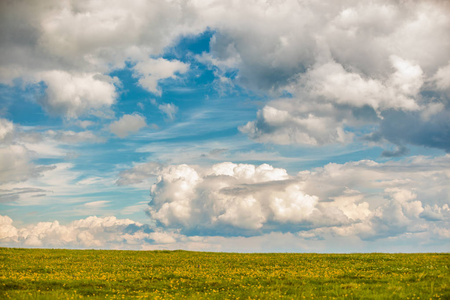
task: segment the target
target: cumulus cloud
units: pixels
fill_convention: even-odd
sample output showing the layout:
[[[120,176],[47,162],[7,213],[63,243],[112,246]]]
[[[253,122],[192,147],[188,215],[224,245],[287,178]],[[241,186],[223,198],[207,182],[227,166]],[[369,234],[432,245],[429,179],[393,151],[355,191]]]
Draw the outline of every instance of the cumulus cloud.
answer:
[[[438,140],[445,141],[442,135],[449,122],[429,116],[444,110],[444,116],[448,111],[448,97],[445,82],[449,57],[449,45],[445,41],[449,39],[450,20],[448,16],[449,6],[443,2],[416,2],[388,3],[384,1],[375,1],[365,4],[343,1],[326,7],[312,2],[285,1],[268,4],[260,0],[245,4],[229,2],[213,5],[204,5],[201,11],[210,13],[210,19],[215,19],[217,31],[210,44],[212,53],[201,57],[220,70],[237,70],[236,82],[246,87],[268,91],[276,95],[286,90],[291,96],[270,102],[258,111],[257,119],[241,127],[241,131],[256,141],[265,143],[319,145],[334,143],[346,143],[353,141],[352,134],[361,135],[361,131],[383,125],[384,115],[391,111],[399,111],[411,120],[421,123],[420,137],[402,138],[399,134],[386,139],[397,145],[411,144],[441,148],[447,151],[447,145],[431,141]],[[251,19],[232,16],[238,5],[241,13],[251,16]],[[428,117],[428,124],[423,124],[420,116]],[[227,24],[224,20],[235,20],[235,26]],[[379,134],[384,137],[386,131],[382,130]]]
[[[124,115],[118,120],[110,124],[109,127],[110,131],[122,139],[132,133],[136,132],[147,125],[144,117],[138,114],[132,114],[128,115]]]
[[[362,201],[367,202],[370,213],[361,222],[345,226],[314,229],[315,234],[325,234],[325,232],[342,235],[356,235],[363,239],[377,239],[414,232],[421,232],[438,228],[445,228],[449,226],[448,222],[428,222],[426,217],[425,208],[429,211],[431,207],[436,206],[445,211],[449,193],[447,182],[449,176],[448,171],[449,155],[443,157],[431,158],[417,157],[399,162],[389,162],[382,164],[371,161],[352,162],[344,164],[329,164],[322,168],[318,168],[311,172],[302,172],[298,175],[306,181],[304,187],[306,192],[317,195],[321,199],[330,199],[336,195],[343,194],[348,188],[360,195]]]
[[[404,246],[405,240],[413,239],[422,242],[415,247],[413,251],[441,251],[445,252],[448,245],[444,243],[443,246],[435,246],[432,238],[449,239],[448,228],[434,228],[428,233],[409,233],[406,237],[390,238],[382,242],[358,241],[351,237],[335,232],[326,239],[310,237],[315,233],[309,232],[291,233],[273,232],[249,237],[201,236],[188,236],[172,231],[165,231],[158,228],[151,228],[147,225],[139,223],[129,219],[118,219],[114,217],[107,217],[101,218],[93,216],[63,225],[57,221],[49,222],[44,222],[16,227],[12,219],[7,216],[0,216],[0,245],[12,247],[57,247],[111,249],[163,250],[170,250],[183,249],[197,251],[231,251],[262,252],[290,251],[295,250],[301,252],[348,252],[348,244],[362,252],[384,251],[387,244],[391,247],[401,252],[412,252],[410,245]],[[323,231],[317,230],[315,234],[327,234]]]
[[[258,166],[244,164],[222,163],[206,168],[183,165],[174,165],[152,170],[159,175],[151,189],[148,213],[152,219],[165,228],[178,230],[187,235],[243,235],[250,236],[272,231],[311,232],[317,237],[324,233],[345,236],[355,236],[361,239],[370,240],[400,235],[409,232],[419,232],[429,228],[446,228],[450,225],[443,218],[442,213],[447,214],[449,188],[447,183],[450,175],[447,171],[450,163],[449,156],[434,158],[415,157],[412,161],[390,162],[382,164],[371,161],[362,161],[343,164],[330,164],[312,171],[303,171],[294,176],[288,175],[286,171],[266,164]]]
[[[47,86],[46,92],[46,96],[40,100],[42,105],[49,113],[57,115],[63,115],[69,118],[76,118],[84,114],[94,114],[98,115],[102,113],[102,109],[109,108],[115,101],[116,97],[116,93],[114,85],[97,74],[93,73],[87,74],[72,74],[62,71],[49,71],[41,74],[40,79],[44,81]]]
[[[17,240],[18,230],[12,225],[13,221],[13,220],[7,216],[4,216],[0,215],[0,241],[4,242],[4,241],[8,242]]]
[[[371,80],[385,79],[390,83],[407,80],[415,83],[407,89],[411,92],[420,85],[420,69],[429,76],[442,66],[448,63],[448,45],[444,40],[448,38],[449,19],[447,13],[449,8],[448,4],[440,2],[390,3],[380,0],[367,4],[344,1],[325,6],[312,2],[285,1],[268,4],[262,0],[244,4],[225,1],[214,5],[204,5],[202,12],[210,14],[209,19],[215,19],[219,32],[212,45],[216,59],[240,56],[238,67],[244,82],[259,82],[256,85],[270,89],[277,86],[284,87],[292,79],[302,74],[315,65],[324,65],[333,60],[346,69],[351,77],[343,77],[341,83],[345,85],[346,80],[366,82],[366,88],[371,88]],[[235,15],[236,10],[252,18],[241,18]],[[397,75],[388,80],[393,68],[397,70]],[[334,69],[338,75],[343,71]],[[409,69],[408,64],[415,67]],[[231,19],[236,22],[227,22]]]
[[[181,227],[185,230],[191,230],[196,228],[202,231],[208,231],[217,232],[219,227],[225,230],[241,229],[243,233],[247,230],[254,230],[262,228],[264,224],[270,221],[275,221],[286,223],[291,221],[298,222],[302,220],[312,212],[316,198],[302,193],[298,187],[285,182],[289,177],[285,170],[274,168],[266,164],[258,166],[228,163],[213,165],[209,170],[199,171],[189,165],[169,166],[161,171],[157,181],[151,188],[151,200],[149,212],[151,217],[168,227]]]
[[[333,111],[333,105],[318,105],[313,108],[309,105],[303,105],[293,100],[281,100],[267,105],[257,113],[257,120],[248,122],[246,125],[239,127],[239,130],[258,142],[279,144],[284,145],[291,144],[320,145],[332,143],[344,143],[352,141],[353,134],[345,130],[345,126],[348,122],[345,116],[350,114],[344,110],[341,110],[341,117]]]
[[[76,70],[89,70],[96,69],[103,74],[111,68],[123,67],[126,60],[138,61],[147,59],[151,55],[157,55],[177,37],[182,34],[196,32],[202,29],[202,25],[196,25],[193,19],[195,13],[181,3],[174,3],[162,0],[150,3],[145,3],[138,1],[131,1],[126,4],[119,1],[108,2],[88,1],[73,1],[63,2],[51,0],[47,0],[43,2],[26,5],[19,3],[2,3],[2,27],[6,34],[2,35],[3,40],[1,44],[7,55],[2,56],[2,74],[5,79],[12,79],[16,75],[43,69]],[[6,70],[15,71],[7,74]],[[11,51],[14,47],[19,51]]]
[[[199,239],[195,237],[187,237],[172,231],[164,231],[159,228],[153,228],[148,225],[137,222],[130,219],[119,219],[113,216],[105,217],[92,216],[82,219],[76,220],[65,225],[56,220],[51,222],[40,222],[19,227],[14,226],[13,221],[10,217],[0,215],[0,245],[4,246],[23,247],[65,247],[86,249],[86,248],[109,249],[166,249],[172,245],[176,249],[191,243],[196,244],[197,249],[208,248],[207,244],[200,245],[194,241]]]
[[[385,82],[370,78],[365,79],[362,75],[355,72],[346,71],[342,65],[335,62],[329,62],[315,67],[305,74],[305,81],[304,86],[311,90],[313,95],[320,96],[342,105],[349,105],[353,107],[357,107],[370,106],[376,111],[388,109],[416,110],[420,108],[414,99],[417,95],[423,83],[422,75],[423,73],[419,65],[415,65],[408,61],[396,56],[391,56],[390,60],[395,71],[389,75]]]
[[[101,218],[93,216],[72,222],[67,225],[61,225],[58,221],[48,222],[41,222],[21,228],[17,228],[12,225],[12,219],[7,216],[0,216],[1,229],[0,234],[0,243],[10,245],[17,245],[29,247],[42,247],[40,246],[52,247],[96,248],[110,246],[113,244],[122,244],[129,238],[126,234],[130,236],[139,232],[148,231],[148,228],[141,224],[128,219],[118,219],[115,217],[107,217]],[[143,238],[150,239],[148,234],[144,234]]]

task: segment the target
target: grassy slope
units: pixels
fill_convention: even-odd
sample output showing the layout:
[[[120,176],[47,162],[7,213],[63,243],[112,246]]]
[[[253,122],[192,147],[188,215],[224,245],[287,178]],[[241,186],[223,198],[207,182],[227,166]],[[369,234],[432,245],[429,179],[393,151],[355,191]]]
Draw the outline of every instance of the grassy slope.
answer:
[[[83,250],[17,249],[0,248],[0,299],[77,299],[82,297],[127,299],[131,298],[172,299],[188,298],[193,299],[238,299],[259,298],[272,299],[276,298],[299,299],[325,298],[352,299],[443,299],[450,299],[449,254],[236,254],[175,251],[119,251]]]

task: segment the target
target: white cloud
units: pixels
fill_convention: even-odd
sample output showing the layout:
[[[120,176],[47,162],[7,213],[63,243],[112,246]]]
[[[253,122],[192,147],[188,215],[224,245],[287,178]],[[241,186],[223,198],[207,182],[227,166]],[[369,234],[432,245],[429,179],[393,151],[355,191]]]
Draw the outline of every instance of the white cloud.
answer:
[[[373,78],[364,79],[361,74],[346,71],[342,65],[335,62],[329,62],[314,68],[305,74],[306,81],[303,85],[312,90],[312,94],[324,97],[332,102],[357,107],[370,106],[376,111],[391,109],[416,110],[420,108],[414,99],[417,95],[423,83],[421,67],[396,56],[391,56],[390,59],[395,70],[384,82]]]
[[[330,164],[312,171],[304,171],[295,176],[289,176],[284,169],[279,169],[266,165],[257,166],[245,164],[222,163],[214,165],[209,168],[202,168],[185,165],[171,166],[152,171],[160,174],[151,191],[152,200],[149,204],[149,213],[152,219],[158,221],[160,225],[166,228],[177,229],[187,235],[256,235],[260,232],[283,230],[294,232],[309,228],[315,236],[334,234],[370,240],[416,232],[429,228],[446,228],[450,225],[444,219],[442,213],[448,210],[446,205],[449,189],[447,182],[450,178],[449,167],[449,156],[433,158],[417,157],[409,161],[391,162],[382,164],[371,161],[362,161],[343,164]]]
[[[130,115],[125,115],[120,118],[119,120],[112,123],[109,126],[110,131],[116,135],[121,138],[123,138],[127,136],[132,133],[139,131],[139,130],[147,125],[144,117],[140,115],[136,114],[128,114]]]
[[[104,108],[109,109],[111,105],[115,103],[116,95],[115,88],[112,82],[106,81],[97,73],[78,74],[74,75],[63,71],[50,71],[40,74],[39,78],[44,81],[47,86],[46,92],[46,96],[40,100],[42,105],[50,114],[63,115],[69,118],[76,118],[85,114],[104,115]]]
[[[318,105],[312,110],[308,110],[311,105],[302,105],[302,103],[296,103],[295,100],[281,100],[277,102],[273,102],[273,107],[270,103],[257,112],[257,121],[250,121],[246,125],[239,127],[239,130],[258,142],[267,142],[284,145],[289,144],[321,145],[331,143],[346,143],[352,141],[352,134],[345,130],[348,120],[343,116],[336,113],[331,105]],[[274,107],[275,105],[280,107]]]
[[[14,124],[10,121],[6,119],[0,118],[0,141],[5,142],[12,137],[14,130]]]
[[[156,59],[150,59],[143,61],[138,62],[134,67],[136,74],[139,79],[139,84],[146,89],[151,92],[156,94],[161,95],[161,91],[158,87],[158,82],[163,79],[170,78],[174,79],[177,78],[177,74],[181,74],[188,71],[189,65],[179,61],[175,60],[168,60],[161,58]]]
[[[258,166],[244,164],[223,163],[214,165],[210,169],[198,170],[188,165],[171,166],[161,169],[157,182],[151,187],[151,201],[149,211],[151,217],[168,227],[182,228],[188,231],[195,228],[215,232],[225,225],[225,231],[238,229],[243,232],[261,228],[268,222],[274,222],[280,224],[292,222],[297,223],[307,220],[312,214],[318,199],[303,192],[297,182],[290,182],[290,178],[284,169],[278,169],[266,164]]]
[[[0,241],[4,244],[34,247],[46,246],[47,247],[67,247],[86,248],[112,246],[109,244],[119,244],[123,243],[123,236],[128,226],[135,226],[139,231],[143,225],[128,219],[118,219],[115,217],[109,217],[101,218],[94,216],[72,222],[67,225],[61,225],[58,221],[48,222],[42,222],[24,227],[18,229],[12,225],[12,220],[6,216],[0,216],[0,222],[5,225],[0,233]]]
[[[62,247],[79,248],[124,249],[144,249],[154,245],[157,247],[164,247],[170,244],[175,244],[188,238],[175,232],[151,228],[147,225],[128,219],[119,219],[113,216],[103,217],[91,216],[84,219],[76,220],[65,225],[56,220],[51,222],[39,222],[35,224],[25,225],[21,227],[14,227],[12,219],[7,216],[0,216],[0,245],[4,246],[25,247]]]
[[[18,232],[16,228],[12,225],[13,221],[12,219],[7,216],[4,216],[0,215],[0,241],[4,242],[4,241],[8,242],[17,240]]]
[[[7,54],[1,59],[3,80],[13,79],[17,75],[24,75],[37,71],[66,70],[89,72],[93,70],[105,74],[112,69],[124,67],[125,61],[139,61],[147,59],[150,55],[157,56],[181,34],[192,34],[203,31],[203,22],[194,20],[196,14],[188,5],[161,0],[149,2],[131,1],[126,4],[120,1],[62,1],[46,0],[40,2],[26,5],[19,3],[2,3],[2,28],[7,28],[8,34],[2,36],[2,53]]]
[[[432,78],[432,80],[436,86],[437,89],[442,90],[447,90],[447,92],[450,88],[450,63],[446,64],[448,65],[442,67],[438,69],[436,73]]]
[[[31,161],[31,158],[28,150],[24,147],[20,145],[11,145],[4,147],[0,147],[0,184],[10,182],[17,182],[24,181],[30,178],[38,176],[41,172],[52,168],[51,166],[47,167],[34,165]]]
[[[160,244],[169,244],[177,242],[173,235],[165,232],[153,232],[148,235],[148,237],[151,239],[155,241],[155,243]]]

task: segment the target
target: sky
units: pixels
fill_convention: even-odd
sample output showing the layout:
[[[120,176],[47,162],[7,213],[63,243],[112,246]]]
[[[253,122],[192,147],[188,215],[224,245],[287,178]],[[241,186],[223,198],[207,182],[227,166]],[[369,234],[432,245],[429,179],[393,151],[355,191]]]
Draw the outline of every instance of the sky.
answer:
[[[0,246],[9,247],[124,249],[152,250],[161,249],[249,252],[450,252],[450,1],[411,1],[215,0],[107,0],[24,0],[0,1]]]

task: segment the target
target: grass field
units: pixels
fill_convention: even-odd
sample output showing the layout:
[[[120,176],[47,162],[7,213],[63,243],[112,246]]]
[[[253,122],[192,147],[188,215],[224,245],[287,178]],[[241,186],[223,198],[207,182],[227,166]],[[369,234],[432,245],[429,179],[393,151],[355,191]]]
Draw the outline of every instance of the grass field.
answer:
[[[245,254],[172,251],[124,251],[23,249],[0,248],[0,299],[59,299],[104,298],[122,299],[137,298],[164,299],[280,299],[450,299],[450,254]]]

